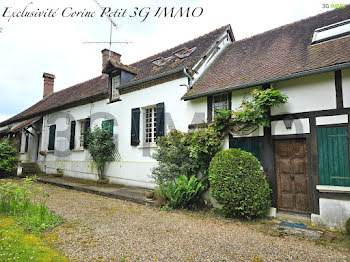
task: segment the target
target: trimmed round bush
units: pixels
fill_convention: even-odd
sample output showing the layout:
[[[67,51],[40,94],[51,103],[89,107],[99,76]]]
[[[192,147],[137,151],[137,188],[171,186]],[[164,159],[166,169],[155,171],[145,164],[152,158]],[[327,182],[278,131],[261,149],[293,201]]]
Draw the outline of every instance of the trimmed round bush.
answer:
[[[225,216],[232,217],[240,217],[249,219],[253,218],[257,218],[265,216],[271,204],[270,197],[271,192],[265,176],[261,169],[260,162],[252,154],[242,150],[236,149],[229,149],[224,151],[218,152],[212,160],[210,164],[209,172],[210,190],[211,195],[222,205],[222,210]]]

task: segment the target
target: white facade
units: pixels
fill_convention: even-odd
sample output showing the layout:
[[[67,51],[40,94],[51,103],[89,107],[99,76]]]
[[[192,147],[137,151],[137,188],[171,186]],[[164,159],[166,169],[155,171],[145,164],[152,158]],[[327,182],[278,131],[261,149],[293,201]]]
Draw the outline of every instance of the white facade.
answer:
[[[201,113],[205,116],[206,106],[201,100],[197,101],[186,102],[180,99],[186,91],[186,87],[181,85],[187,84],[187,78],[184,77],[179,79],[136,91],[121,95],[121,101],[108,104],[108,100],[104,100],[72,108],[66,111],[61,111],[44,117],[43,138],[41,148],[46,149],[48,145],[48,140],[49,124],[57,124],[56,137],[56,145],[55,152],[49,152],[46,157],[40,156],[39,161],[40,165],[47,172],[55,172],[58,168],[62,169],[65,175],[88,179],[97,179],[97,172],[93,167],[92,162],[87,162],[88,158],[88,152],[81,148],[77,148],[79,141],[76,141],[76,150],[69,151],[69,136],[65,135],[64,131],[69,129],[70,123],[74,118],[77,122],[91,116],[91,126],[100,125],[103,120],[108,119],[114,119],[114,136],[118,151],[120,155],[120,159],[109,164],[106,170],[106,176],[113,182],[128,185],[146,187],[152,187],[150,176],[151,172],[151,168],[155,166],[156,162],[151,156],[154,151],[154,146],[144,145],[144,108],[164,102],[166,119],[166,131],[175,128],[182,131],[187,131],[189,125],[192,121],[196,114]],[[131,112],[132,108],[141,108],[140,137],[140,146],[131,146],[130,142]],[[66,156],[61,156],[58,151],[67,152]],[[76,126],[76,134],[79,134],[79,125]],[[69,119],[68,115],[72,116],[73,119]],[[59,137],[61,132],[64,137]],[[94,120],[93,116],[99,117]]]
[[[279,107],[272,108],[271,113],[273,115],[280,115],[280,114],[308,112],[321,110],[336,109],[336,95],[334,79],[334,72],[330,72],[311,76],[294,79],[276,83],[275,88],[280,90],[284,94],[288,95],[288,103]]]

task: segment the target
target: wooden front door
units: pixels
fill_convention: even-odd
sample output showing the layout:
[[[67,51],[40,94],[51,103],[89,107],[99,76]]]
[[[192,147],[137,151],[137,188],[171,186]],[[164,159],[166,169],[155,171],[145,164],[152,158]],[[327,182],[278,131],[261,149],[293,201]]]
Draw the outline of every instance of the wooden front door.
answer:
[[[309,175],[308,172],[308,162],[306,140],[304,139],[294,139],[292,140],[281,140],[275,141],[275,164],[277,184],[277,192],[278,208],[282,210],[291,211],[303,212],[310,213]]]

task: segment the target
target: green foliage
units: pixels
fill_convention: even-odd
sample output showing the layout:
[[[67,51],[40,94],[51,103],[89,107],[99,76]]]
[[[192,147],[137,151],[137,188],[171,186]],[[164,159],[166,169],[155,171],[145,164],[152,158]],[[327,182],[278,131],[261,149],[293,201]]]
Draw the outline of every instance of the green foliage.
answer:
[[[250,153],[237,149],[230,149],[217,153],[210,163],[209,178],[211,189],[211,195],[221,204],[224,215],[236,217],[243,217],[248,219],[261,217],[265,216],[270,206],[270,196],[271,190],[266,180],[265,176],[261,170],[261,166],[257,158]]]
[[[158,138],[157,143],[157,147],[153,156],[158,162],[158,166],[152,170],[153,177],[157,184],[163,184],[169,181],[175,182],[175,179],[183,175],[189,177],[194,173],[195,169],[193,165],[192,159],[190,158],[189,141],[189,135],[177,130],[173,130],[165,136]]]
[[[5,138],[0,141],[0,178],[3,177],[11,175],[17,168],[18,161],[19,161],[17,152],[15,148],[11,145],[9,139]]]
[[[250,132],[260,126],[269,126],[270,124],[268,117],[268,113],[271,107],[276,106],[287,103],[288,96],[284,95],[279,92],[281,91],[270,88],[264,90],[256,89],[252,90],[251,94],[253,98],[251,101],[244,100],[238,109],[234,111],[230,110],[224,110],[215,116],[215,121],[212,125],[215,130],[222,133],[223,136],[229,131],[233,132],[250,131]]]
[[[191,207],[195,202],[205,188],[199,180],[193,175],[189,179],[184,175],[177,178],[175,182],[170,181],[163,185],[159,185],[158,189],[164,197],[165,196],[169,203],[169,206],[173,208],[180,208]]]
[[[85,138],[86,136],[86,141],[88,145],[88,151],[90,155],[92,160],[95,162],[99,177],[100,180],[104,179],[105,163],[115,160],[115,156],[116,148],[115,144],[109,130],[105,129],[95,126],[93,130],[86,133]]]
[[[157,148],[153,156],[158,162],[158,166],[152,170],[152,176],[159,187],[156,194],[161,202],[172,199],[173,203],[172,206],[177,205],[175,192],[178,187],[177,179],[184,175],[188,179],[194,174],[201,179],[202,186],[206,188],[208,184],[208,175],[209,165],[212,159],[222,147],[223,141],[228,133],[239,133],[246,132],[250,133],[260,126],[269,126],[268,112],[272,106],[278,106],[287,102],[287,97],[276,90],[270,88],[265,90],[253,90],[251,93],[253,99],[249,101],[244,100],[238,110],[234,111],[230,110],[223,110],[218,112],[215,116],[214,122],[210,123],[207,128],[197,130],[193,132],[185,133],[175,130],[169,132],[166,136],[158,138],[157,143]],[[254,215],[249,213],[248,207],[243,206],[247,211],[247,216],[260,216],[259,212]],[[261,205],[252,203],[252,209],[258,209],[254,206]],[[241,165],[242,169],[246,167]]]
[[[41,231],[53,228],[62,222],[62,219],[50,212],[47,208],[46,201],[49,196],[48,193],[42,192],[42,188],[40,187],[33,188],[33,179],[25,178],[22,185],[9,182],[0,185],[0,213],[9,216],[13,217],[18,221],[35,232]]]
[[[49,247],[46,242],[43,241],[38,233],[31,233],[25,228],[17,224],[15,220],[8,217],[0,216],[0,261],[14,261],[18,262],[39,261],[66,262],[70,261],[59,254],[59,253]]]

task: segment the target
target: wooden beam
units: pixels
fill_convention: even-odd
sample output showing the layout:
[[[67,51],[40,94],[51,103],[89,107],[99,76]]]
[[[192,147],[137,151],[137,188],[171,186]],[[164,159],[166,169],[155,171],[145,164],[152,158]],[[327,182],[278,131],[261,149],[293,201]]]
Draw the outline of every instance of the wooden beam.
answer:
[[[342,82],[342,77],[341,70],[336,70],[334,74],[335,74],[335,80],[336,98],[336,103],[337,109],[344,108],[343,103],[343,99]]]

